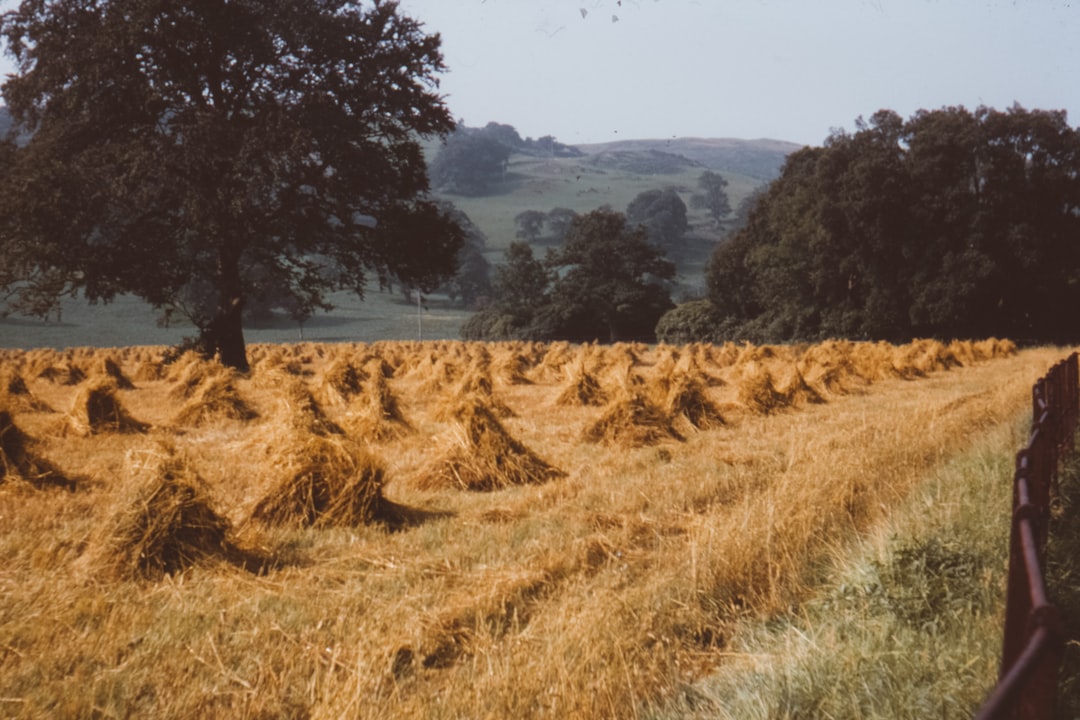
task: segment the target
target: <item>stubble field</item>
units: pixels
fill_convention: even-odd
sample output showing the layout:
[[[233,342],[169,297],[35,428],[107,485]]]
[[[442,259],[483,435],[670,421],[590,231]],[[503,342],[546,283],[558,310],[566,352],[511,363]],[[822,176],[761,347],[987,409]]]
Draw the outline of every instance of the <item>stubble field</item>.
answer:
[[[254,345],[251,374],[241,375],[188,355],[164,365],[164,348],[0,351],[0,717],[478,718],[483,717],[794,717],[821,709],[826,687],[804,696],[775,679],[796,649],[761,648],[756,628],[805,613],[836,586],[836,564],[855,547],[875,546],[876,592],[893,614],[882,655],[919,634],[942,638],[909,620],[927,608],[890,593],[890,537],[900,516],[952,528],[960,514],[986,527],[984,554],[961,579],[965,605],[938,607],[970,641],[947,643],[963,656],[934,655],[948,679],[925,706],[949,715],[968,713],[994,682],[1008,518],[1008,464],[1024,433],[1032,383],[1066,353],[1059,348],[1017,350],[1008,341],[892,345],[839,342],[800,347],[424,343]],[[949,483],[941,474],[978,446],[977,480]],[[838,634],[828,640],[831,658],[864,658]],[[908,692],[921,698],[927,687],[913,674]]]

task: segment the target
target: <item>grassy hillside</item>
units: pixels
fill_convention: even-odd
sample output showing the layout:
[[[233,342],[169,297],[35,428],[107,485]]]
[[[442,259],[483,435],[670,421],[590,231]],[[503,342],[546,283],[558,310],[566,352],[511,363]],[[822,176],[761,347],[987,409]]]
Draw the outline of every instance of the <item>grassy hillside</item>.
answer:
[[[706,169],[721,173],[729,183],[727,190],[733,209],[759,186],[777,176],[786,155],[799,147],[783,141],[681,138],[666,140],[631,140],[577,147],[585,156],[540,158],[518,154],[512,155],[505,178],[485,196],[473,197],[445,194],[439,196],[463,210],[489,238],[489,261],[499,263],[503,249],[517,239],[514,218],[526,209],[546,212],[557,207],[568,208],[582,214],[606,205],[622,212],[639,193],[655,189],[675,188],[688,207],[689,229],[684,247],[670,256],[677,264],[676,296],[697,294],[703,288],[705,263],[723,232],[703,211],[690,208],[690,196],[698,191],[697,180]],[[426,149],[430,153],[437,152],[437,144]]]
[[[0,606],[0,714],[13,717],[576,717],[968,717],[995,679],[1008,526],[1010,460],[1026,430],[1031,383],[1064,353],[1054,348],[1014,351],[1008,343],[829,344],[809,347],[679,347],[426,343],[260,345],[248,377],[190,357],[161,368],[159,347],[1,353]],[[935,589],[927,568],[947,571],[946,595]]]

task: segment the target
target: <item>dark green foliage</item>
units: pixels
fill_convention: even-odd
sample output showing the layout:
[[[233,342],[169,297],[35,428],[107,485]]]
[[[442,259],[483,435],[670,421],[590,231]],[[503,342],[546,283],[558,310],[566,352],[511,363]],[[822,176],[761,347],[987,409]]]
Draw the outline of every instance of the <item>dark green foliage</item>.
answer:
[[[691,205],[695,208],[705,209],[717,224],[721,223],[732,211],[729,199],[725,189],[728,184],[721,174],[711,171],[706,171],[699,177],[698,185],[701,190],[701,194],[696,194],[691,197]]]
[[[546,218],[545,214],[539,211],[533,210],[526,210],[515,216],[514,220],[517,227],[516,236],[528,242],[534,242],[540,238]]]
[[[433,185],[440,191],[466,196],[478,196],[488,194],[494,185],[504,178],[513,146],[506,144],[506,134],[497,130],[490,132],[486,129],[477,130],[459,126],[444,142],[431,166],[430,172]]]
[[[713,337],[724,319],[717,314],[716,308],[707,298],[683,303],[663,315],[656,326],[656,338],[658,342],[674,345],[681,345],[701,341],[705,342],[722,341],[720,337]]]
[[[470,318],[463,326],[461,332],[463,338],[469,340],[496,340],[529,339],[537,332],[534,323],[538,312],[548,303],[548,289],[553,277],[543,263],[535,259],[531,247],[524,243],[512,243],[506,251],[504,263],[495,267],[491,287],[492,300],[488,307]]]
[[[490,277],[490,266],[483,254],[487,245],[487,237],[464,212],[449,203],[441,203],[444,213],[464,232],[464,242],[457,256],[455,273],[441,289],[454,301],[460,300],[463,305],[470,307],[489,294],[491,286]]]
[[[637,195],[628,206],[626,212],[626,219],[631,226],[638,225],[644,227],[649,241],[660,248],[671,248],[679,245],[689,226],[686,206],[675,190],[667,188],[645,191]]]
[[[431,290],[451,272],[462,234],[427,198],[426,166],[416,137],[449,133],[454,124],[435,88],[435,74],[443,69],[438,35],[428,36],[391,1],[361,6],[343,0],[197,3],[154,0],[26,1],[3,16],[2,31],[20,70],[3,84],[3,95],[20,129],[33,137],[16,153],[0,189],[0,284],[17,310],[42,315],[53,306],[58,295],[80,291],[93,302],[130,292],[161,308],[182,307],[192,296],[204,299],[195,307],[205,345],[233,367],[247,367],[241,321],[247,299],[267,297],[301,316],[325,305],[326,292],[348,288],[362,294],[367,272]]]
[[[574,218],[562,247],[551,250],[543,263],[535,259],[528,244],[514,243],[508,251],[506,264],[496,267],[491,305],[468,322],[461,332],[466,339],[518,339],[590,341],[654,340],[657,320],[673,306],[663,280],[672,278],[675,267],[663,257],[663,251],[647,242],[643,228],[630,229],[623,214],[602,209]]]
[[[821,148],[806,148],[790,155],[782,173],[751,210],[745,225],[715,250],[707,272],[709,296],[721,318],[722,338],[759,341],[814,340],[830,337],[903,340],[913,337],[970,337],[1005,336],[1023,340],[1066,341],[1080,337],[1080,325],[1062,308],[1076,306],[1080,293],[1080,134],[1068,126],[1064,112],[1028,111],[1015,106],[1005,113],[981,107],[974,114],[958,107],[918,113],[906,122],[890,111],[877,112],[867,123],[860,119],[855,134],[834,133]]]
[[[545,264],[559,273],[559,278],[552,289],[550,299],[552,313],[560,329],[559,338],[578,341],[654,340],[656,321],[673,306],[668,289],[661,282],[674,276],[674,265],[664,258],[664,252],[649,243],[642,228],[631,229],[622,213],[599,209],[577,218],[572,223],[563,245],[549,254]]]
[[[552,244],[561,244],[569,231],[572,224],[578,215],[574,210],[562,207],[555,207],[547,213],[546,222],[549,232],[546,241]]]

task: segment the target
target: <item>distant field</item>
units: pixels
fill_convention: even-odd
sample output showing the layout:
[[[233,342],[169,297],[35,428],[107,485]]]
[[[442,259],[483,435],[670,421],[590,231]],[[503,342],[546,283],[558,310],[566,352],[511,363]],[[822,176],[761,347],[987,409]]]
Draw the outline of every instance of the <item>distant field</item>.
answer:
[[[245,328],[245,338],[250,343],[296,342],[302,339],[322,343],[355,342],[375,342],[381,340],[434,340],[459,339],[459,327],[469,315],[468,311],[452,306],[446,298],[437,296],[425,300],[425,307],[419,313],[415,304],[408,302],[399,294],[369,292],[363,302],[351,293],[337,293],[331,296],[335,308],[331,313],[318,315],[301,326],[286,318],[281,318],[271,327]],[[62,304],[61,321],[44,321],[19,317],[0,318],[0,348],[123,347],[137,345],[173,345],[196,332],[188,323],[159,328],[155,310],[135,297],[125,296],[107,305],[90,305],[81,300],[65,300]]]

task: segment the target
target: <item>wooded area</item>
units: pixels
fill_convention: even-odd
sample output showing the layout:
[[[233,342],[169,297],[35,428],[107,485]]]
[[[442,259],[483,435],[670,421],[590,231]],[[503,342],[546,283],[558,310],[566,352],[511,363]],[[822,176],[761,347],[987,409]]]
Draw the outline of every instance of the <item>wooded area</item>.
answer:
[[[827,338],[878,339],[1006,336],[1018,340],[1049,342],[1075,341],[1080,335],[1070,309],[1080,298],[1080,133],[1069,126],[1064,112],[1024,109],[1016,105],[1008,110],[950,108],[919,112],[905,122],[894,112],[881,110],[851,133],[836,132],[820,147],[808,147],[789,156],[781,177],[771,184],[750,215],[748,225],[716,249],[708,271],[709,303],[685,306],[664,320],[661,338],[787,341]]]

